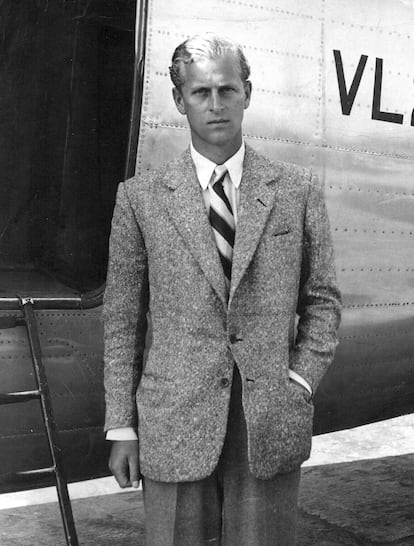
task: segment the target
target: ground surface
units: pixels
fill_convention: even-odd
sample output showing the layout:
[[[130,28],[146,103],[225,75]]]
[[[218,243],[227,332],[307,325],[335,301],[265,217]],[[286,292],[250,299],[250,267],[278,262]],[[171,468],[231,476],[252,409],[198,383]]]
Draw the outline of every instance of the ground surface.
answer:
[[[414,546],[414,415],[361,428],[315,438],[312,458],[303,469],[299,519],[298,546]],[[143,517],[142,492],[120,492],[112,485],[103,487],[97,482],[71,488],[72,503],[80,545],[109,546],[143,546]],[[64,546],[65,542],[57,502],[48,502],[50,493],[39,491],[25,494],[0,495],[0,546]]]

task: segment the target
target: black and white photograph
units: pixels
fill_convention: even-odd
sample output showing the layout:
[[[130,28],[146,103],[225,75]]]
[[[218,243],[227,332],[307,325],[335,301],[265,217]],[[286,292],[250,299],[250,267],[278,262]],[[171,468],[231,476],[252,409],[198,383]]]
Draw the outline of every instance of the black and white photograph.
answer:
[[[5,0],[0,0],[0,168],[0,546],[414,546],[414,53],[414,0]]]

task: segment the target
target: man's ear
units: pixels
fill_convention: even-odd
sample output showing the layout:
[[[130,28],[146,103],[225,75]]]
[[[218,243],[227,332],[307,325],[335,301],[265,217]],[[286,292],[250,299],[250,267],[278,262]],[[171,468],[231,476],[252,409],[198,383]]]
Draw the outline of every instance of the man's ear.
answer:
[[[251,81],[247,80],[244,84],[245,100],[244,105],[244,109],[248,108],[248,107],[250,103],[251,94],[252,90],[252,86]]]
[[[175,86],[172,90],[173,98],[178,111],[185,116],[186,112],[183,97],[181,91],[176,87]]]

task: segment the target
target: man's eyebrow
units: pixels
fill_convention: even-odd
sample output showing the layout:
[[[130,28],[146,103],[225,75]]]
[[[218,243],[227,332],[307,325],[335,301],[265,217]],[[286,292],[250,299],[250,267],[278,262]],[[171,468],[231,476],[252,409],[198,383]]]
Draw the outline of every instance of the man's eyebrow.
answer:
[[[191,88],[191,92],[208,90],[211,88],[205,85],[196,85]]]
[[[202,83],[198,84],[196,83],[191,86],[190,91],[193,92],[203,90],[209,91],[210,90],[214,87],[217,87],[215,86],[213,85],[203,84]],[[234,82],[226,82],[218,85],[217,86],[219,90],[230,88],[235,88],[236,86]]]

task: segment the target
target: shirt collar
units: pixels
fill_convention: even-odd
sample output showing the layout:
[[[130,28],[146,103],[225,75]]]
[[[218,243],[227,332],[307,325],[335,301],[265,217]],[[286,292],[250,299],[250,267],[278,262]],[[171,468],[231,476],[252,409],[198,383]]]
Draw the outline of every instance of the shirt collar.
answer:
[[[213,174],[216,164],[198,152],[191,142],[190,147],[190,153],[195,166],[198,179],[202,189],[206,190]],[[224,163],[228,171],[231,180],[236,189],[239,188],[242,176],[245,151],[245,144],[243,140],[242,143],[238,151]]]

